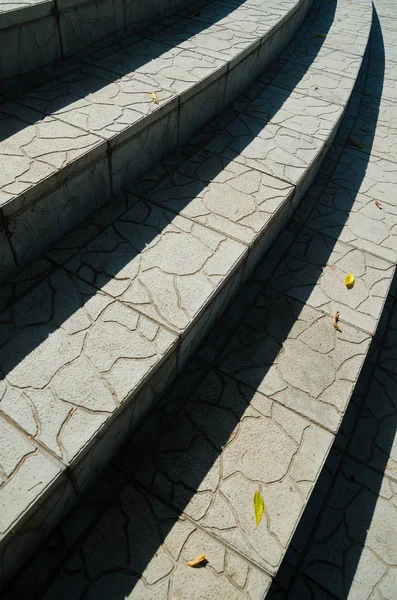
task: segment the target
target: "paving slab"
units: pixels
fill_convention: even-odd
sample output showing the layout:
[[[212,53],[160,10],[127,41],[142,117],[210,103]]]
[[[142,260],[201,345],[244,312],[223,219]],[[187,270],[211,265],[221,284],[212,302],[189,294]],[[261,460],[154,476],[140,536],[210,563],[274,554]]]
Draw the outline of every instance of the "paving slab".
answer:
[[[329,498],[327,507],[317,528],[301,571],[338,598],[360,598],[364,600],[375,597],[393,598],[396,587],[397,573],[395,541],[396,537],[396,505],[397,483],[387,477],[348,458],[344,463],[333,491]]]
[[[397,440],[395,436],[397,421],[397,410],[396,399],[397,375],[377,368],[371,379],[369,390],[364,400],[363,409],[358,423],[352,435],[349,450],[349,455],[370,467],[374,468],[388,477],[397,481]]]
[[[191,599],[232,598],[237,597],[246,600],[261,600],[269,587],[271,580],[267,574],[253,566],[204,531],[150,494],[133,484],[128,484],[122,490],[118,498],[101,517],[82,545],[81,550],[72,554],[59,575],[43,597],[47,600],[62,598],[65,589],[71,590],[75,599],[106,597],[117,592],[127,599],[147,600],[159,597],[170,600],[188,594]],[[206,562],[201,568],[193,569],[185,563],[201,554],[206,554]],[[106,552],[102,545],[106,539]]]
[[[325,188],[320,190],[313,189],[308,195],[307,205],[310,209],[310,213],[307,218],[306,225],[312,229],[330,236],[335,239],[366,251],[392,262],[397,262],[397,207],[387,203],[377,206],[373,197],[337,186],[331,181]]]
[[[247,3],[232,8],[232,4],[225,2],[215,2],[202,8],[190,17],[195,21],[202,21],[211,25],[213,24],[243,33],[249,33],[261,38],[285,20],[286,14],[282,7],[278,8],[270,6],[266,3],[257,8]]]
[[[253,306],[225,349],[219,361],[219,368],[269,397],[333,431],[337,430],[355,385],[371,340],[371,336],[346,324],[340,333],[334,329],[331,317],[285,295],[270,290],[258,296]]]
[[[2,377],[0,410],[30,436],[42,444],[66,464],[70,464],[105,423],[139,388],[146,379],[175,348],[176,336],[155,323],[68,273],[57,270],[1,316],[2,343],[0,352]]]
[[[222,156],[199,152],[166,179],[147,196],[148,200],[245,243],[253,244],[258,236],[263,234],[272,219],[291,199],[294,188],[289,184]]]
[[[106,146],[101,138],[51,117],[12,102],[0,106],[0,117],[1,133],[0,154],[3,167],[0,182],[0,203],[4,212],[5,205],[13,200],[12,205],[13,213],[20,208],[55,184],[54,179],[59,178],[62,166],[63,177],[73,169],[82,168],[91,160],[104,154]]]
[[[245,257],[246,250],[245,246],[223,235],[161,208],[140,201],[83,249],[66,264],[66,268],[100,289],[178,332],[183,332],[204,309],[220,285],[224,283],[228,276]]]
[[[223,26],[216,24],[207,25],[191,18],[178,22],[176,19],[171,26],[163,27],[161,24],[158,30],[149,35],[156,41],[164,43],[175,48],[184,48],[194,52],[215,58],[222,59],[230,64],[231,67],[253,52],[260,43],[260,39],[253,34],[246,31],[242,32]]]
[[[222,133],[206,146],[206,150],[213,153],[220,153],[228,159],[233,159],[242,164],[293,184],[298,184],[310,166],[318,160],[323,150],[324,144],[321,140],[312,137],[272,123],[265,123],[261,120],[248,115],[242,115],[225,128]]]
[[[267,123],[284,126],[292,130],[324,140],[328,139],[342,115],[342,107],[336,104],[325,102],[319,98],[303,96],[303,95],[270,85],[253,100],[248,107],[245,114]]]
[[[275,273],[271,284],[273,289],[282,292],[332,316],[339,310],[342,330],[342,323],[348,323],[364,330],[371,334],[375,333],[395,270],[395,266],[389,262],[320,233],[304,228],[289,248]],[[349,290],[344,283],[344,278],[349,272],[355,275],[355,285]]]
[[[180,510],[202,527],[271,573],[276,571],[307,498],[318,475],[333,438],[332,434],[231,378],[216,371],[211,371],[191,397],[172,428],[163,435],[151,454],[136,474],[137,480]],[[264,501],[265,515],[257,528],[253,507],[254,492],[259,489]],[[266,445],[258,452],[257,440],[266,439]]]
[[[355,192],[359,192],[371,197],[383,204],[385,202],[395,206],[395,188],[397,181],[397,171],[395,163],[380,157],[371,152],[369,156],[359,150],[346,148],[340,158],[333,175],[333,184],[344,187]]]
[[[345,75],[347,77],[356,77],[360,69],[362,61],[360,56],[341,50],[334,49],[324,45],[319,48],[315,45],[308,43],[301,43],[296,48],[290,49],[287,47],[282,54],[280,59],[284,62],[302,67],[305,66],[309,69],[313,69],[317,71],[325,71],[333,73]]]
[[[280,87],[290,91],[294,90],[304,95],[311,96],[319,100],[340,105],[345,106],[349,99],[355,83],[355,79],[346,76],[340,73],[330,73],[310,67],[308,70],[307,66],[288,61],[271,83],[275,86]]]

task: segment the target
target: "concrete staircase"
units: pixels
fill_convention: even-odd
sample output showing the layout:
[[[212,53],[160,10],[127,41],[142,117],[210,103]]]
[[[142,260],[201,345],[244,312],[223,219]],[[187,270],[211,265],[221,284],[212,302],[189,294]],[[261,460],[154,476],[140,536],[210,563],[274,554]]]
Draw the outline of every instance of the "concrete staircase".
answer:
[[[280,563],[338,429],[374,333],[394,271],[391,254],[373,255],[314,229],[282,231],[316,177],[336,136],[361,68],[371,26],[372,6],[370,0],[328,2],[248,0],[244,3],[219,0],[162,20],[161,24],[77,60],[41,87],[34,84],[2,105],[4,132],[0,148],[6,166],[2,188],[2,300],[0,364],[3,379],[0,390],[0,532],[1,583],[4,587],[74,505],[82,506],[87,490],[135,429],[134,450],[118,471],[133,479],[127,494],[134,511],[159,515],[150,536],[163,538],[167,556],[177,537],[197,539],[193,546],[224,557],[215,569],[219,597],[262,598]],[[254,279],[240,298],[251,295],[252,314],[232,335],[222,333],[226,321],[211,329],[252,272]],[[162,552],[160,562],[147,567],[163,574],[153,588],[156,597],[173,597]],[[252,496],[259,485],[266,506],[265,527],[256,529],[252,517]],[[202,598],[214,593],[214,581],[187,569],[183,577],[194,577]],[[145,572],[142,582],[128,584],[138,599],[152,597],[144,585],[157,578]],[[348,269],[359,278],[350,298],[341,282]],[[242,561],[249,573],[236,589],[232,573]],[[182,408],[175,426],[158,439],[168,419]],[[342,333],[332,327],[332,314],[340,309]],[[133,534],[136,544],[146,534],[143,521]],[[139,449],[156,445],[144,464]],[[191,363],[187,363],[210,331],[209,340]],[[136,579],[146,566],[129,565]],[[256,268],[275,241],[259,274]],[[332,269],[321,268],[328,256]],[[179,373],[175,386],[163,394]]]

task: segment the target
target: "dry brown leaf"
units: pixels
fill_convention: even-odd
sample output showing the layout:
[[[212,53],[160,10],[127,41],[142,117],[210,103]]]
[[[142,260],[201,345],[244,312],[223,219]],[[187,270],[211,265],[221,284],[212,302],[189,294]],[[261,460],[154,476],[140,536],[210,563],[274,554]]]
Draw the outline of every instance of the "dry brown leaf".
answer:
[[[382,207],[381,203],[377,200],[375,200],[375,205],[380,209],[382,209]]]
[[[315,34],[316,39],[317,38],[324,39],[326,38],[326,34],[322,34],[318,33],[320,34]]]
[[[338,331],[342,331],[341,330],[338,324],[339,318],[339,311],[336,311],[333,317],[333,324],[334,328]]]
[[[348,141],[348,144],[355,148],[359,149],[362,148],[362,145],[352,138],[350,138],[346,141]]]
[[[367,128],[361,127],[360,126],[360,130],[366,133],[369,133],[369,130]]]
[[[314,86],[313,90],[314,89],[316,91],[319,89],[318,86]]]
[[[155,104],[159,104],[159,100],[157,96],[157,93],[156,92],[152,92],[152,97],[153,101]]]
[[[194,568],[197,567],[202,566],[207,562],[206,559],[206,555],[204,554],[202,554],[196,557],[196,558],[186,562],[186,565]]]

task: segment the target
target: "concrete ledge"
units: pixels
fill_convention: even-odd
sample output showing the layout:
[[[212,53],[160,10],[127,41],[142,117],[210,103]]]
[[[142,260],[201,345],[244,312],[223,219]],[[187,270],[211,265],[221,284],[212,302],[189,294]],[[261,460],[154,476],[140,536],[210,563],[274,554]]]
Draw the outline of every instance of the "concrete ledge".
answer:
[[[1,272],[3,280],[15,274],[15,265],[19,268],[41,255],[53,243],[108,200],[111,194],[118,194],[178,145],[183,143],[207,122],[226,107],[245,87],[249,86],[292,36],[305,16],[310,5],[309,0],[295,0],[286,11],[273,9],[251,12],[249,8],[228,6],[219,1],[212,3],[203,19],[215,18],[210,11],[221,10],[224,19],[231,19],[230,25],[210,25],[204,20],[195,21],[190,17],[165,22],[163,29],[149,31],[148,36],[134,37],[117,50],[101,51],[77,63],[74,70],[61,76],[56,80],[2,106],[0,124],[3,140],[0,144],[0,155],[5,166],[0,187],[1,217],[3,224],[4,246],[13,250],[5,252]],[[86,191],[82,200],[77,200],[75,190],[82,185]],[[239,31],[247,23],[258,31],[246,34]],[[206,48],[219,42],[222,48],[211,54]],[[152,91],[156,91],[158,104],[153,102]]]
[[[2,539],[0,544],[1,582],[3,586],[84,492],[169,385],[225,309],[241,285],[282,230],[323,161],[349,99],[347,91],[338,103],[329,98],[327,88],[318,86],[319,97],[299,91],[299,77],[291,89],[275,83],[292,75],[288,60],[270,82],[264,77],[238,106],[224,112],[224,126],[213,125],[212,139],[197,150],[197,140],[180,156],[166,160],[163,165],[105,207],[47,254],[52,267],[38,284],[1,314],[0,370],[3,378],[0,390],[0,424],[2,439],[14,441],[2,445],[0,498]],[[324,401],[327,410],[313,420],[333,433],[341,415]],[[339,76],[341,88],[352,90],[365,49],[357,45],[356,74]],[[302,326],[315,329],[319,314],[311,307],[301,316]],[[245,73],[253,66],[248,55],[221,75],[226,79],[236,68]],[[368,349],[370,333],[357,332],[362,357]],[[323,461],[318,453],[316,471],[297,479],[314,482]],[[264,558],[265,567],[272,576],[283,554],[279,552],[276,564]],[[139,152],[156,149],[156,135],[145,148],[146,133]],[[322,439],[322,455],[327,455],[331,435]],[[76,126],[57,117],[46,117],[71,129]],[[295,307],[301,304],[288,289],[288,302]],[[99,143],[94,149],[101,170],[102,151]],[[288,407],[288,392],[275,399]],[[237,366],[229,360],[227,372],[234,376]],[[90,68],[111,72],[102,65],[88,63]],[[280,298],[266,300],[276,311]],[[307,65],[308,75],[319,72],[319,62],[314,69]],[[39,92],[38,101],[54,101]],[[173,108],[160,117],[171,120]],[[121,64],[111,54],[112,68]],[[129,178],[122,174],[119,180],[126,184]],[[263,44],[255,48],[259,58]],[[219,81],[220,77],[213,79],[208,89]],[[148,131],[161,120],[153,120]],[[296,522],[287,531],[291,536]],[[84,136],[95,135],[84,129]],[[321,327],[326,320],[321,312]],[[129,143],[124,140],[118,151]],[[130,55],[124,51],[122,61]]]

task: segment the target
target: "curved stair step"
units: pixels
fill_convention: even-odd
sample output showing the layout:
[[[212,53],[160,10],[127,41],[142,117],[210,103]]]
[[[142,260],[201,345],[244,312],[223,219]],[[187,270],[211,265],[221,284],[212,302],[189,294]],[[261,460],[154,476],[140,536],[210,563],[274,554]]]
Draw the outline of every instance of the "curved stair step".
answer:
[[[346,90],[336,103],[322,90],[319,98],[297,91],[299,77],[293,89],[275,85],[276,79],[291,71],[290,62],[282,59],[277,74],[267,76],[186,148],[106,207],[46,254],[52,265],[50,274],[1,314],[0,366],[3,373],[0,420],[5,438],[18,440],[9,453],[9,444],[3,448],[0,494],[1,517],[1,582],[3,586],[84,493],[151,407],[156,406],[166,388],[182,368],[266,251],[277,238],[318,171],[339,126],[360,66],[356,59],[354,71],[338,74],[339,88]],[[284,332],[278,308],[284,306],[310,349],[298,354],[297,366],[291,365],[291,383],[279,390],[271,372],[268,386],[258,390],[259,399],[267,397],[269,411],[281,412],[282,427],[292,427],[293,448],[303,444],[305,457],[312,452],[311,434],[316,453],[293,477],[297,501],[281,534],[284,546],[274,558],[259,557],[263,548],[253,542],[255,551],[247,553],[237,538],[219,537],[239,556],[246,553],[269,583],[278,566],[324,460],[346,404],[353,382],[338,386],[346,378],[335,347],[358,372],[370,342],[373,322],[342,325],[355,341],[352,345],[337,337],[329,316],[332,306],[317,306],[317,294],[306,308],[290,287],[260,300],[257,307],[264,327],[274,327],[275,346],[269,350],[273,360],[283,361],[278,355]],[[318,364],[326,359],[338,372],[337,389],[343,396],[338,407],[324,400],[321,412],[316,407],[316,379],[303,391],[297,407],[291,401],[292,388],[298,386],[313,353]],[[255,389],[255,366],[242,377],[241,366],[226,358],[220,370]],[[308,416],[314,420],[303,440],[292,422],[304,423]],[[324,293],[330,283],[325,278],[318,283],[316,294]],[[258,337],[248,330],[243,339],[254,344]],[[266,414],[262,427],[278,428]],[[153,479],[156,494],[169,493]],[[329,27],[340,30],[342,22],[330,20]],[[383,268],[382,278],[390,279],[391,271]],[[357,57],[363,57],[365,48],[357,47]],[[321,345],[327,340],[328,357]],[[272,494],[281,499],[276,485]],[[310,271],[307,275],[309,286],[313,284]],[[382,309],[378,297],[375,312]],[[187,520],[195,521],[194,511]]]

